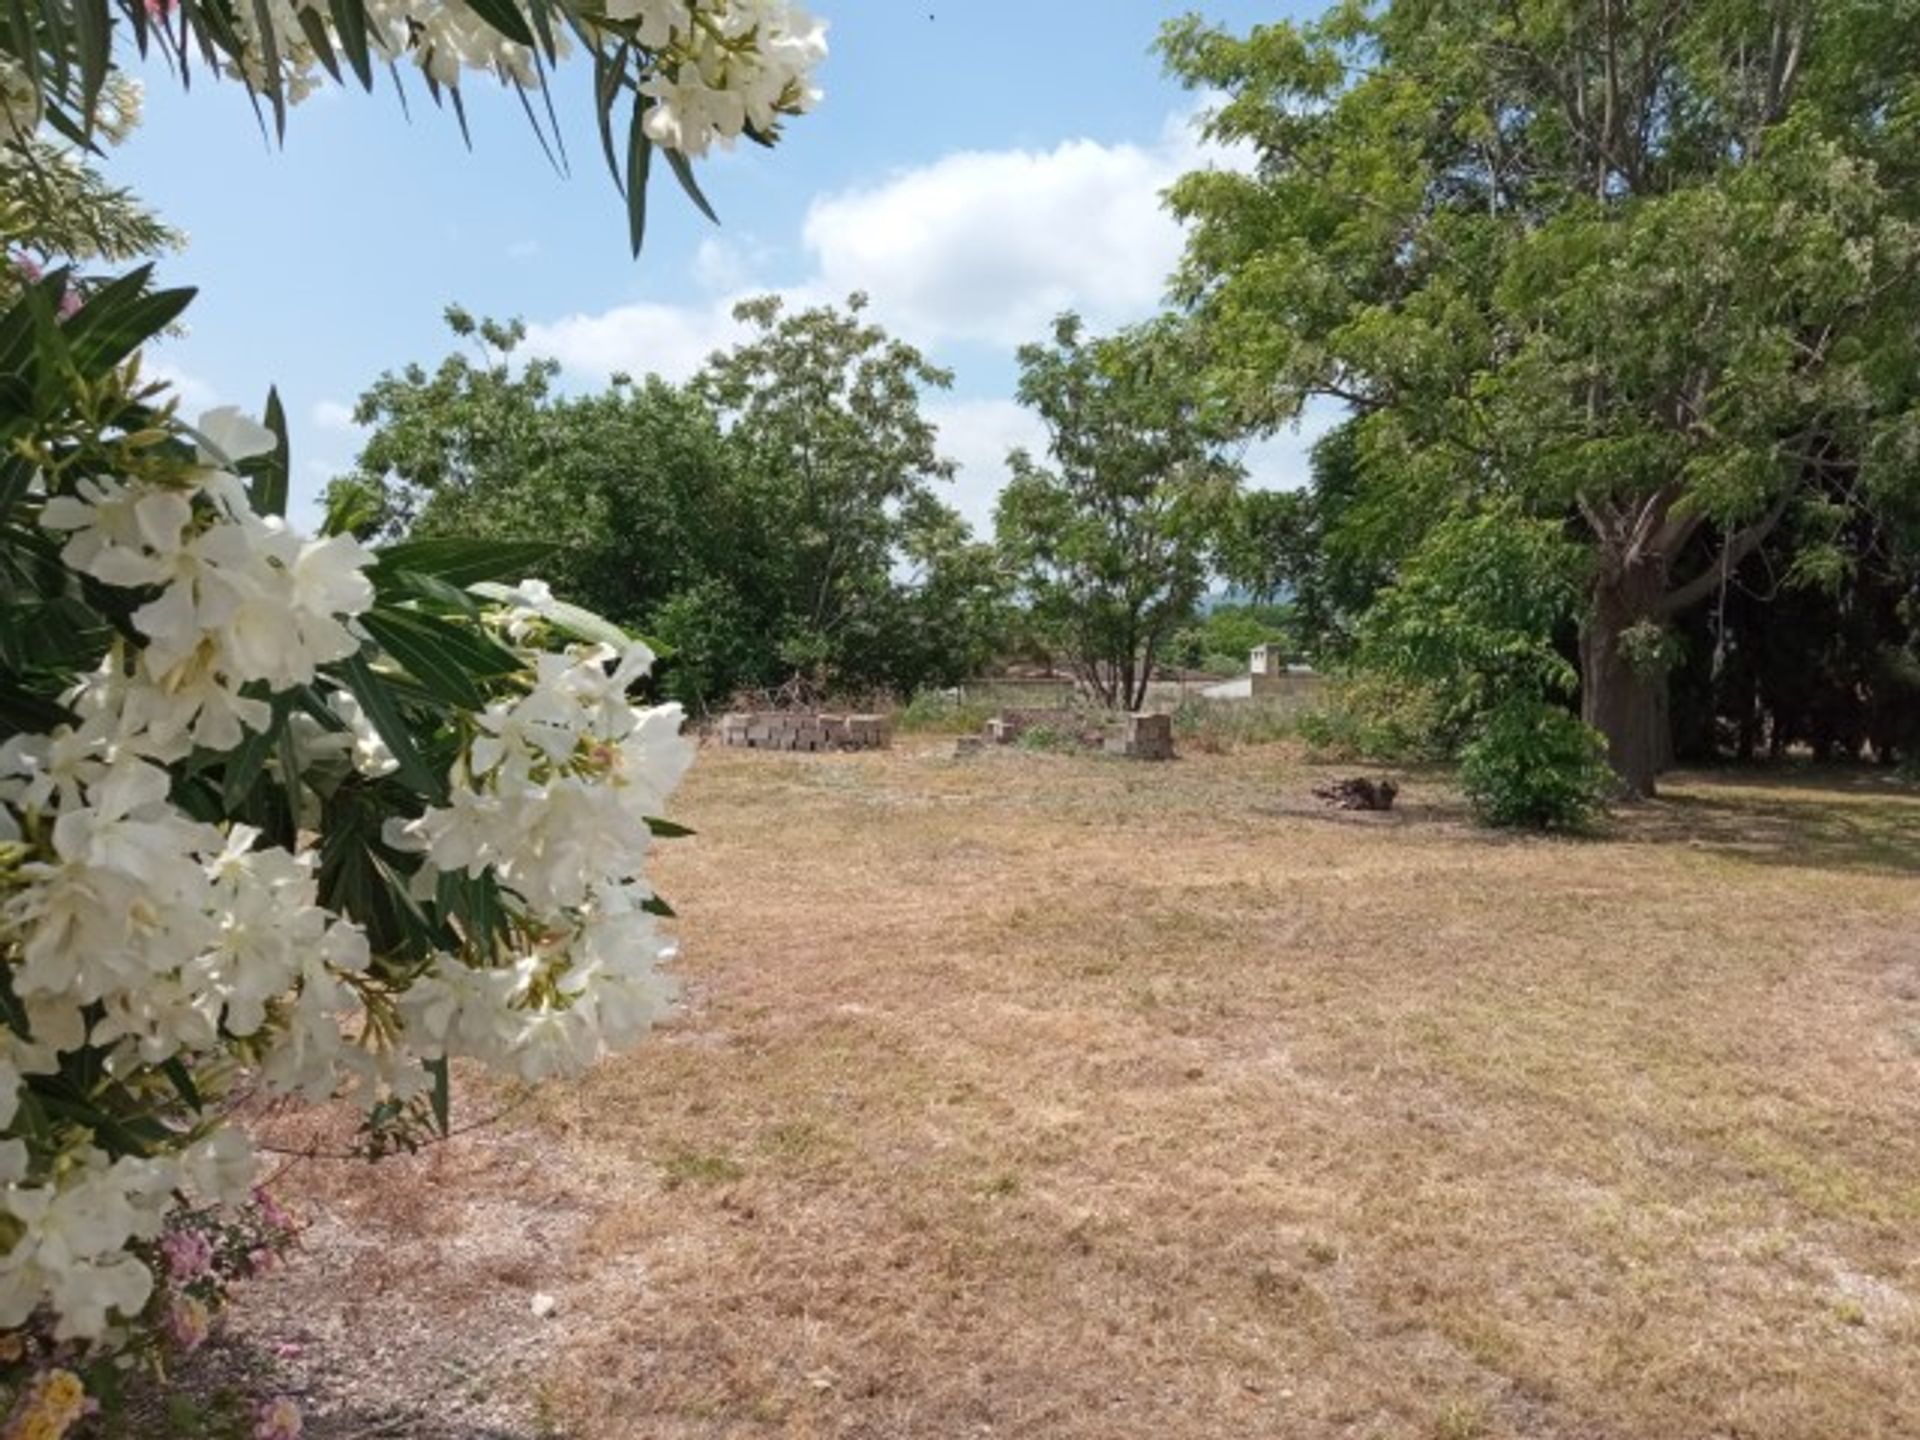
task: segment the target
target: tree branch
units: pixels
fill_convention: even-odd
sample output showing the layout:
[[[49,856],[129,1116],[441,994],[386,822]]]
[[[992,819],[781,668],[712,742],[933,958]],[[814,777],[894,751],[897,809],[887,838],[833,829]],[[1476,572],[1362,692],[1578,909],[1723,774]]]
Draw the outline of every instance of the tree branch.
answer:
[[[1730,537],[1715,564],[1686,583],[1670,591],[1660,599],[1657,607],[1660,614],[1671,617],[1710,595],[1728,574],[1760,545],[1778,525],[1798,490],[1798,486],[1788,486],[1764,517]]]

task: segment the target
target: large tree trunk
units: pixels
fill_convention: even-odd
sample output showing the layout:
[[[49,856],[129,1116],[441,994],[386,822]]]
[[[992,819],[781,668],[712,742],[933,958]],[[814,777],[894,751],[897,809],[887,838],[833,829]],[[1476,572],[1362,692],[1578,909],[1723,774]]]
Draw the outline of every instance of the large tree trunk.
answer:
[[[1716,564],[1670,589],[1669,565],[1705,519],[1698,510],[1675,515],[1679,486],[1669,485],[1626,510],[1580,498],[1579,504],[1599,546],[1599,572],[1581,636],[1582,718],[1606,739],[1610,762],[1629,798],[1651,797],[1658,774],[1671,765],[1674,752],[1667,671],[1660,665],[1636,666],[1622,642],[1628,631],[1645,622],[1663,628],[1671,617],[1708,598],[1779,523],[1799,488],[1789,483],[1763,517],[1726,538]]]
[[[1629,566],[1605,565],[1595,587],[1592,606],[1581,635],[1582,718],[1606,739],[1609,760],[1629,798],[1646,798],[1654,794],[1657,776],[1670,760],[1671,743],[1666,671],[1659,668],[1648,674],[1634,664],[1622,640],[1628,630],[1644,622],[1661,623],[1667,576],[1664,563],[1643,563]]]

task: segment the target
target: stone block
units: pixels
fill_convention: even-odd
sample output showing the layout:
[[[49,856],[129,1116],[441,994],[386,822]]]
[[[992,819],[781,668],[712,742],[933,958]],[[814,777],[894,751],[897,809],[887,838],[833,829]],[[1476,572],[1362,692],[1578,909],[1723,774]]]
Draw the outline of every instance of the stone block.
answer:
[[[1127,717],[1123,741],[1123,753],[1132,758],[1154,761],[1172,760],[1174,756],[1172,717],[1164,714],[1132,714]]]

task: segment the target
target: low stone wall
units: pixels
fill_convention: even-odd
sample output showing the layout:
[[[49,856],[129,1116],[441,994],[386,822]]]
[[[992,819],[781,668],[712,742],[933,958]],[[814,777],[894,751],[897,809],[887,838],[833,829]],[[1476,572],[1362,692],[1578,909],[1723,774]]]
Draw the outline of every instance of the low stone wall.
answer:
[[[1117,733],[1078,711],[1023,711],[1005,711],[986,722],[980,741],[987,746],[1013,745],[1032,730],[1048,729],[1070,745],[1143,760],[1172,760],[1175,756],[1171,716],[1164,714],[1132,714],[1125,716]]]
[[[1070,677],[1034,678],[995,677],[971,680],[956,688],[956,697],[966,703],[1002,708],[1059,709],[1071,703],[1080,692],[1078,683]]]
[[[1089,731],[1088,717],[1084,712],[1063,708],[1043,708],[1013,709],[1003,709],[985,724],[984,737],[989,744],[1008,745],[1015,743],[1030,730],[1050,730],[1065,738],[1072,738],[1087,744],[1086,735]],[[1097,746],[1101,741],[1096,737],[1091,743]]]
[[[890,747],[891,727],[887,717],[876,715],[841,715],[798,712],[729,713],[720,720],[717,733],[722,747],[797,752],[876,750]]]
[[[1304,707],[1320,699],[1325,688],[1325,678],[1319,674],[1295,671],[1274,675],[1255,674],[1251,676],[1251,698],[1263,701],[1292,702]]]

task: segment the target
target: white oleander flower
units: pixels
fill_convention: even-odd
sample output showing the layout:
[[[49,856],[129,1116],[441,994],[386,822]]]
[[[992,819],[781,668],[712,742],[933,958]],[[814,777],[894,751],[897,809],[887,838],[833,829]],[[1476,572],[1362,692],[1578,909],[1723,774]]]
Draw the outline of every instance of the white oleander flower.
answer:
[[[692,29],[694,5],[685,0],[607,0],[605,13],[610,20],[634,23],[635,37],[641,45],[654,50],[663,50],[677,40],[686,38]]]
[[[59,1317],[55,1333],[60,1338],[96,1339],[106,1332],[112,1312],[128,1318],[140,1312],[152,1290],[153,1275],[124,1248],[132,1241],[156,1238],[179,1172],[171,1162],[124,1157],[110,1162],[103,1153],[88,1146],[75,1154],[71,1167],[52,1184],[30,1185],[16,1181],[0,1192],[0,1207],[22,1225],[22,1232],[0,1263],[0,1327],[18,1327],[45,1300]]]
[[[203,412],[195,427],[199,436],[208,443],[199,447],[200,458],[207,467],[223,470],[252,458],[272,453],[278,444],[278,438],[272,430],[255,421],[236,406],[222,406]]]
[[[279,848],[254,849],[259,833],[247,826],[234,826],[225,848],[205,866],[213,884],[210,898],[219,929],[218,939],[190,966],[194,984],[218,1000],[227,1032],[245,1038],[258,1033],[266,1021],[269,1004],[291,990],[302,969],[302,957],[316,949],[325,935],[331,916],[317,905],[312,856],[297,857]]]
[[[19,734],[0,744],[0,799],[20,811],[57,814],[84,804],[83,788],[101,778],[108,762],[109,744],[99,726],[62,726],[47,734]]]
[[[66,566],[118,587],[133,587],[162,583],[170,576],[169,560],[181,551],[192,516],[192,492],[106,478],[80,480],[73,495],[52,496],[41,510],[40,523],[45,528],[70,534],[61,559]]]
[[[251,1195],[257,1172],[257,1161],[251,1142],[242,1132],[229,1126],[216,1129],[181,1153],[178,1160],[179,1182],[188,1192],[206,1202],[234,1206],[244,1203]]]
[[[743,97],[725,85],[723,76],[718,84],[710,83],[699,62],[690,60],[680,65],[673,74],[657,73],[641,83],[640,91],[655,102],[646,112],[642,128],[653,143],[697,159],[704,156],[717,144],[728,149],[745,127],[748,112]]]
[[[504,618],[504,627],[510,639],[518,643],[525,642],[536,627],[551,617],[555,602],[551,589],[546,583],[535,579],[528,579],[506,592],[504,599],[507,608]]]
[[[345,690],[331,692],[328,698],[328,706],[347,726],[352,739],[353,766],[361,774],[375,778],[394,773],[399,764],[384,740],[365,714],[357,697]]]

